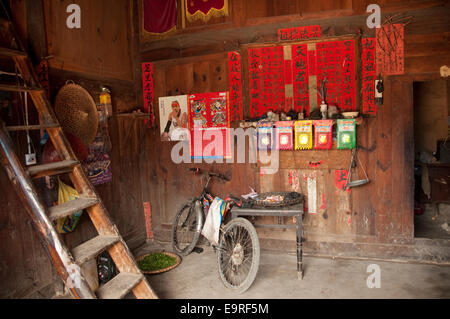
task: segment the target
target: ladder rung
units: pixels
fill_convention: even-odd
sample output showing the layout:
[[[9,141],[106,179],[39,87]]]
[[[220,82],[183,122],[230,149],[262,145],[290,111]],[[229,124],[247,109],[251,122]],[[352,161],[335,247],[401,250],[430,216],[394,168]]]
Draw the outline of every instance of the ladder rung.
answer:
[[[52,124],[36,125],[32,125],[14,126],[9,126],[5,128],[9,131],[17,131],[36,130],[52,128],[56,128],[61,126],[60,125],[56,123]]]
[[[49,216],[51,220],[56,220],[68,216],[80,210],[93,206],[99,202],[97,198],[85,198],[81,197],[74,200],[69,201],[59,205],[54,206],[49,208]]]
[[[115,236],[109,236],[99,235],[88,241],[74,248],[72,252],[74,258],[76,262],[80,265],[93,258],[94,258],[104,251],[110,246],[114,244],[119,241],[119,237]]]
[[[97,297],[101,299],[120,299],[126,296],[144,277],[142,274],[120,273],[105,284],[100,287],[96,290]]]
[[[25,52],[18,50],[2,47],[0,47],[0,56],[13,57],[17,56],[20,57],[27,57],[27,55]]]
[[[61,174],[70,172],[74,169],[72,168],[80,162],[72,160],[66,160],[62,161],[46,164],[37,165],[28,167],[28,171],[31,177],[35,179],[45,176],[49,176]]]
[[[0,91],[4,91],[23,92],[36,92],[43,91],[43,89],[42,88],[34,87],[28,87],[13,85],[0,84]]]

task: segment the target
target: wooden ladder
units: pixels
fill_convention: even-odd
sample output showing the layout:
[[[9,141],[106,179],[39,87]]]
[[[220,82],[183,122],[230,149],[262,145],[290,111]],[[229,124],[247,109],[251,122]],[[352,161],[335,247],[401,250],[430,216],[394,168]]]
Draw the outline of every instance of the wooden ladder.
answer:
[[[157,299],[156,295],[135,262],[133,256],[107,212],[100,198],[86,176],[69,143],[54,113],[45,91],[40,84],[31,62],[15,32],[12,22],[8,21],[10,31],[14,37],[17,49],[5,48],[0,48],[0,56],[12,58],[26,86],[6,85],[0,85],[0,91],[29,92],[34,105],[39,113],[42,125],[34,125],[6,127],[2,122],[0,126],[0,158],[15,189],[26,208],[28,214],[42,238],[54,266],[73,298],[87,298],[116,299],[123,298],[131,292],[137,298],[150,299]],[[13,143],[7,131],[30,130],[38,130],[46,129],[61,161],[54,163],[33,166],[24,168],[15,152]],[[32,180],[40,177],[64,174],[68,174],[80,196],[79,198],[63,204],[48,208],[44,206],[37,193]],[[56,230],[53,221],[63,217],[68,216],[81,209],[86,209],[98,235],[70,251]],[[118,275],[105,284],[93,291],[82,274],[80,267],[85,263],[95,258],[104,251],[108,251],[118,270]]]

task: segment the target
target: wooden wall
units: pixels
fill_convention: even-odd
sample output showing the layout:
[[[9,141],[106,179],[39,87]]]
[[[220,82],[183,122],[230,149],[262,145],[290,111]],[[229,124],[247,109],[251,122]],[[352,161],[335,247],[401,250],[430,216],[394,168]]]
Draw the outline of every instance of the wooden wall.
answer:
[[[129,112],[142,104],[140,90],[140,61],[155,61],[155,104],[158,97],[188,93],[227,90],[228,82],[226,52],[252,44],[277,42],[277,29],[304,25],[321,24],[323,37],[353,34],[373,37],[373,30],[367,29],[365,8],[371,1],[344,0],[340,1],[315,0],[311,1],[250,1],[230,0],[230,17],[211,19],[207,24],[193,23],[167,37],[143,40],[140,36],[139,0],[97,1],[80,0],[46,1],[14,0],[15,16],[36,62],[50,54],[52,98],[65,81],[70,79],[84,86],[97,99],[100,84],[111,86],[114,112],[119,113]],[[222,172],[233,179],[230,183],[213,183],[212,191],[219,195],[249,193],[249,187],[260,190],[304,188],[303,174],[316,174],[319,182],[319,214],[305,216],[307,252],[318,254],[345,254],[363,256],[403,256],[405,244],[413,242],[412,188],[413,140],[412,94],[413,81],[439,79],[439,67],[445,64],[449,65],[449,6],[447,1],[386,0],[376,2],[381,4],[383,17],[400,11],[415,18],[406,28],[405,45],[405,75],[385,79],[385,102],[375,117],[368,117],[358,129],[359,156],[365,165],[371,182],[348,193],[337,193],[333,185],[333,170],[348,167],[349,152],[340,152],[338,159],[333,152],[309,152],[312,159],[328,158],[328,163],[316,170],[306,167],[304,162],[295,161],[297,152],[284,152],[281,159],[282,167],[277,175],[262,177],[257,164],[200,164],[202,168]],[[132,247],[146,241],[142,202],[150,202],[152,209],[152,225],[156,239],[168,240],[173,216],[181,203],[201,190],[202,182],[187,171],[195,164],[175,165],[170,159],[171,142],[160,142],[159,127],[146,129],[143,120],[124,115],[110,120],[110,132],[113,144],[112,158],[113,183],[97,187],[100,195],[122,234]],[[35,297],[51,295],[53,283],[57,282],[47,256],[25,215],[15,194],[11,191],[5,174],[1,171],[0,224],[0,297]],[[295,244],[290,232],[260,231],[262,246],[277,249]],[[80,4],[82,11],[82,29],[69,31],[65,26],[65,6],[73,2]],[[70,247],[92,236],[92,229],[84,219],[79,232],[65,237]],[[292,184],[297,177],[299,184]]]
[[[258,165],[245,164],[202,166],[206,169],[224,171],[232,175],[232,185],[221,188],[219,194],[238,193],[234,178],[239,177],[241,194],[248,192],[249,185],[258,191],[295,190],[305,193],[305,177],[317,178],[318,213],[304,215],[306,245],[307,251],[317,254],[349,253],[351,255],[380,257],[385,256],[395,257],[400,252],[391,245],[414,245],[413,204],[413,174],[414,152],[413,127],[413,82],[439,78],[439,67],[450,64],[449,27],[449,3],[444,1],[397,1],[377,1],[381,7],[383,19],[397,13],[405,17],[411,17],[412,21],[405,29],[405,76],[385,77],[384,105],[380,107],[376,116],[365,117],[363,124],[357,127],[358,154],[371,182],[367,185],[352,189],[350,193],[337,190],[334,183],[334,170],[349,168],[350,153],[345,151],[330,151],[280,152],[280,171],[273,175],[261,175]],[[231,15],[227,21],[210,21],[202,27],[185,26],[167,38],[141,41],[141,60],[147,62],[154,61],[155,106],[160,96],[223,90],[227,90],[226,81],[222,84],[211,70],[226,65],[226,52],[233,50],[241,52],[243,64],[242,79],[246,80],[246,51],[249,45],[278,43],[277,29],[289,27],[320,24],[323,38],[352,34],[358,36],[374,36],[374,30],[366,28],[366,8],[370,1],[230,1]],[[160,155],[158,159],[152,159],[157,175],[150,181],[152,189],[163,196],[156,196],[152,204],[157,238],[168,240],[170,224],[182,197],[186,198],[194,196],[199,188],[197,181],[190,178],[185,167],[171,163],[169,156],[172,144],[160,141],[156,132],[149,142],[156,145]],[[295,247],[295,234],[288,230],[257,230],[265,248]],[[243,84],[244,114],[249,114],[246,83]],[[323,162],[316,170],[308,166],[308,162]],[[354,178],[363,178],[363,173],[359,167]]]
[[[49,55],[54,57],[50,62],[50,97],[52,102],[58,91],[67,80],[71,80],[87,89],[97,103],[99,99],[100,85],[105,85],[111,89],[114,114],[123,113],[109,120],[109,132],[113,146],[112,153],[112,168],[113,182],[95,187],[128,246],[133,249],[145,243],[146,238],[143,202],[149,200],[149,192],[143,172],[147,170],[146,164],[148,152],[144,147],[148,132],[141,120],[125,115],[138,107],[137,93],[139,89],[134,80],[136,75],[135,64],[139,65],[137,46],[139,40],[132,35],[136,27],[131,21],[132,12],[136,9],[131,1],[126,0],[114,1],[76,1],[82,7],[82,30],[69,30],[65,25],[65,7],[74,1],[44,1],[22,0],[13,2],[15,20],[20,27],[23,38],[35,62]],[[60,282],[41,243],[17,196],[11,188],[5,172],[0,170],[0,188],[3,194],[0,198],[0,282],[0,298],[47,298],[53,295],[55,288],[60,289]],[[62,236],[69,249],[93,237],[96,233],[89,220],[88,215],[84,214],[76,232]],[[23,149],[23,145],[18,144],[19,149]]]

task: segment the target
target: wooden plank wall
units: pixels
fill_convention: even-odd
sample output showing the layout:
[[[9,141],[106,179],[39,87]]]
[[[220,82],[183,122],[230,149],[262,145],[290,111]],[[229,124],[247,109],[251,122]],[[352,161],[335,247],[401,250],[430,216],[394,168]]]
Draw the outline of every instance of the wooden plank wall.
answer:
[[[318,247],[317,243],[335,242],[350,243],[379,243],[410,244],[414,242],[413,208],[413,164],[414,156],[413,135],[412,88],[413,81],[439,79],[439,67],[450,63],[449,57],[448,24],[449,5],[442,1],[411,1],[398,0],[377,2],[381,6],[384,17],[400,12],[405,16],[411,15],[414,19],[405,29],[405,75],[385,78],[385,104],[380,107],[376,116],[366,117],[363,124],[357,127],[358,155],[370,179],[370,184],[353,188],[350,193],[337,190],[334,184],[334,169],[349,169],[350,152],[336,151],[280,152],[280,171],[274,175],[261,175],[258,167],[251,166],[245,172],[246,180],[256,180],[260,191],[291,190],[305,191],[307,187],[307,177],[314,177],[317,182],[317,215],[306,214],[304,221],[305,225],[306,247]],[[367,29],[365,24],[367,16],[365,10],[370,1],[247,1],[243,2],[230,0],[232,19],[227,23],[211,21],[207,24],[213,31],[187,27],[167,40],[141,43],[142,61],[155,61],[155,106],[159,96],[203,92],[207,87],[227,90],[224,86],[193,80],[194,69],[201,68],[193,61],[214,60],[213,65],[226,62],[225,50],[241,50],[242,56],[244,85],[243,89],[244,115],[249,114],[246,98],[246,49],[250,44],[277,43],[276,29],[298,25],[320,24],[325,37],[361,33],[365,36],[374,36],[373,30]],[[153,204],[155,228],[167,228],[177,208],[164,197]],[[258,230],[261,238],[296,240],[293,231]],[[186,190],[192,181],[181,179],[170,182],[174,190],[179,190],[185,198],[196,193],[193,189]],[[156,177],[158,182],[171,174],[166,154],[163,163],[159,159],[154,166],[162,165],[169,171]],[[156,133],[154,142],[165,155],[171,147],[170,143],[161,143]],[[309,162],[323,161],[322,165],[316,169],[309,168]],[[155,188],[162,194],[170,190],[164,186],[155,184]],[[358,167],[354,178],[363,178],[363,171]],[[381,256],[380,249],[367,247]],[[204,62],[202,68],[206,69],[209,62]],[[244,194],[248,183],[242,186]],[[224,165],[216,167],[227,170]],[[169,238],[162,233],[160,238]],[[179,171],[179,166],[172,168]]]
[[[134,9],[131,2],[127,0],[114,1],[79,1],[82,11],[82,29],[69,31],[65,26],[65,9],[71,1],[42,1],[44,7],[40,7],[37,1],[23,0],[14,2],[14,17],[21,29],[21,32],[35,62],[48,55],[53,55],[50,72],[51,102],[67,80],[71,80],[87,89],[97,103],[99,99],[100,85],[105,85],[111,89],[112,93],[113,110],[115,114],[130,112],[139,104],[136,94],[139,90],[134,81],[135,65],[140,65],[136,55],[133,33],[134,25],[130,23],[130,10]],[[60,282],[55,273],[46,252],[25,213],[21,202],[10,186],[9,180],[2,169],[0,173],[0,188],[3,194],[0,198],[0,282],[0,298],[47,298],[53,295],[55,285]],[[110,135],[113,146],[112,153],[112,167],[113,181],[96,188],[114,222],[132,250],[146,242],[143,202],[149,200],[149,190],[143,172],[147,170],[147,153],[143,146],[147,144],[143,141],[148,131],[141,121],[129,116],[121,116],[110,119],[109,123]],[[73,247],[93,237],[96,232],[85,213],[75,232],[62,236],[69,247]],[[24,144],[18,143],[19,151],[24,150]]]
[[[191,167],[199,167],[205,170],[217,171],[229,176],[232,180],[226,183],[214,181],[211,185],[211,190],[220,196],[224,196],[230,193],[238,195],[251,192],[249,187],[258,188],[259,181],[255,172],[256,164],[183,164],[174,164],[171,158],[171,150],[175,142],[160,142],[159,115],[155,107],[157,127],[151,133],[150,138],[145,140],[148,156],[146,164],[148,168],[145,182],[148,186],[152,208],[152,223],[155,228],[155,236],[168,240],[169,232],[173,218],[176,212],[187,199],[198,195],[202,190],[203,180],[187,170]],[[154,64],[154,93],[156,102],[158,97],[194,93],[228,91],[228,72],[227,53],[206,56],[172,60]]]
[[[138,0],[102,1],[81,0],[83,29],[69,34],[66,28],[57,27],[66,20],[65,8],[71,1],[43,1],[44,8],[36,14],[36,2],[31,0],[15,1],[23,34],[34,35],[28,42],[38,59],[50,54],[54,55],[51,74],[52,97],[65,80],[71,79],[85,86],[97,99],[99,84],[111,86],[114,112],[128,112],[142,103],[140,96],[139,47],[143,61],[155,61],[155,103],[158,97],[196,92],[223,91],[228,89],[226,51],[240,50],[242,45],[277,41],[277,28],[320,23],[324,36],[356,34],[361,30],[364,36],[373,36],[373,32],[365,27],[367,1],[348,0],[336,1],[319,0],[265,1],[250,1],[230,0],[231,17],[213,20],[204,25],[193,24],[164,40],[139,42],[139,20],[137,16]],[[368,118],[357,128],[359,155],[372,182],[349,193],[336,193],[334,186],[334,168],[347,168],[348,154],[344,153],[322,169],[314,170],[296,158],[297,151],[282,155],[283,166],[277,176],[261,176],[256,164],[227,164],[197,165],[226,174],[233,179],[230,183],[214,183],[211,190],[219,195],[248,193],[251,186],[258,191],[272,187],[288,189],[305,187],[303,174],[317,174],[319,214],[304,217],[308,237],[305,247],[320,252],[330,249],[333,242],[350,243],[350,251],[357,244],[359,256],[382,256],[384,248],[376,246],[365,247],[363,243],[407,243],[413,240],[412,190],[413,182],[411,173],[413,157],[412,128],[412,82],[418,80],[437,79],[440,66],[449,64],[449,2],[436,0],[424,1],[380,1],[384,15],[399,11],[414,15],[414,20],[405,30],[405,76],[386,79],[385,105],[380,107],[377,116]],[[132,243],[138,244],[146,239],[142,202],[151,202],[154,232],[157,239],[169,239],[172,218],[180,204],[200,191],[202,182],[187,171],[195,164],[174,165],[170,157],[171,143],[160,141],[159,128],[146,129],[141,120],[128,117],[119,117],[109,121],[112,141],[113,183],[97,187],[100,194],[123,236]],[[0,175],[0,187],[5,195],[0,197],[0,282],[0,297],[47,296],[54,278],[52,269],[44,250],[21,209],[21,204],[10,190],[9,182],[2,171]],[[80,226],[80,234],[67,235],[67,244],[75,245],[91,236],[93,232],[84,219]],[[286,239],[292,244],[292,234],[264,231],[262,238]],[[46,33],[35,27],[45,25]],[[320,158],[311,151],[313,161]],[[45,24],[36,15],[45,16]],[[327,159],[334,159],[331,150]]]

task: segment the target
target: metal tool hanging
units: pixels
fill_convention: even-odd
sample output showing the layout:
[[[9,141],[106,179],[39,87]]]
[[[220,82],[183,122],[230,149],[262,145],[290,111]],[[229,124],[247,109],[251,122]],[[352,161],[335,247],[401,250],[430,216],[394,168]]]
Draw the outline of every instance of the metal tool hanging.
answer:
[[[352,150],[351,161],[349,170],[348,175],[347,182],[345,186],[345,190],[352,187],[361,186],[366,184],[370,181],[366,172],[359,158],[356,153],[357,149],[355,148],[353,149]],[[365,179],[352,181],[351,182],[352,168],[356,167],[356,158],[358,158],[358,161],[365,175]]]
[[[34,150],[34,146],[31,139],[30,135],[29,130],[26,130],[27,140],[28,152],[25,156],[25,162],[27,166],[36,164],[37,163],[36,158],[36,153]],[[25,126],[29,126],[28,105],[28,93],[26,92],[22,92],[24,93],[24,97],[25,115]],[[32,150],[33,147],[33,152]]]

